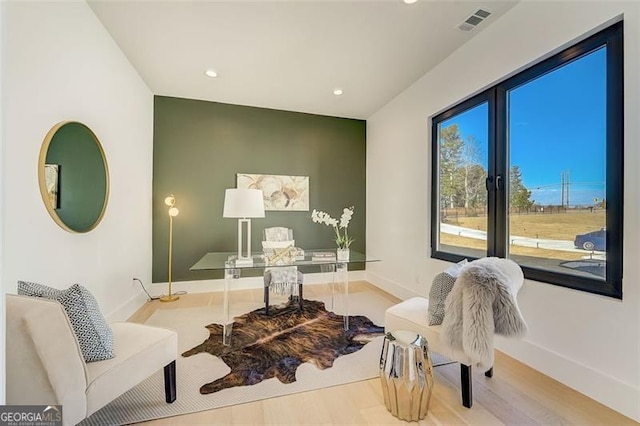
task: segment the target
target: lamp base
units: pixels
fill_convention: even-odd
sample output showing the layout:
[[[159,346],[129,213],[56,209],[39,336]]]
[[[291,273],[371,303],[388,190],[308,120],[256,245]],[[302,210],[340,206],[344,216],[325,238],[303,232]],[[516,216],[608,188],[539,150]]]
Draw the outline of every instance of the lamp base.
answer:
[[[163,296],[158,299],[162,302],[173,302],[178,300],[179,298],[179,296],[178,296],[174,294],[171,295]]]
[[[253,259],[252,257],[248,257],[248,258],[243,257],[241,258],[236,258],[235,261],[235,266],[253,266]]]

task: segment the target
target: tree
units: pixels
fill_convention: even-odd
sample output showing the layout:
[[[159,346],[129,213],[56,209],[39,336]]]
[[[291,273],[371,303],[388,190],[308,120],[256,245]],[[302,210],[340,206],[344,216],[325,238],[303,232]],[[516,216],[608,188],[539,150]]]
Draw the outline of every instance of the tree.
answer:
[[[468,208],[485,207],[487,198],[485,183],[487,172],[482,165],[482,156],[479,142],[472,136],[467,137],[466,141],[462,140],[457,123],[441,129],[440,136],[439,166],[440,172],[440,201],[441,206],[449,208],[461,207]]]
[[[463,145],[463,141],[460,135],[457,124],[453,124],[440,130],[440,134],[439,161],[441,206],[455,207],[456,196],[459,192],[460,176],[457,172],[460,165]]]
[[[485,168],[479,164],[475,164],[465,170],[466,175],[465,208],[481,208],[486,207],[487,201],[486,180],[487,176],[487,172]]]
[[[513,165],[510,170],[509,202],[510,208],[528,209],[533,205],[534,201],[530,199],[531,195],[531,191],[527,190],[522,181],[522,174],[517,165]]]
[[[473,136],[469,136],[463,146],[460,164],[460,172],[462,175],[462,204],[465,208],[486,206],[486,193],[485,180],[487,176],[486,169],[481,165],[482,159],[481,150],[478,142]]]

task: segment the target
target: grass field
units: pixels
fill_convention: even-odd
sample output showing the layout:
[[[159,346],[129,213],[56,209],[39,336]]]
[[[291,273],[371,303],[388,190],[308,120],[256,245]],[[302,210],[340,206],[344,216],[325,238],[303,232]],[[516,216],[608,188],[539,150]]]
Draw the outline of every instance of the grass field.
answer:
[[[605,227],[605,212],[592,213],[586,212],[580,212],[578,213],[542,214],[516,215],[510,215],[509,230],[510,235],[514,235],[535,238],[553,239],[562,240],[573,240],[576,235],[598,230]],[[449,223],[467,228],[476,229],[486,231],[487,221],[487,217],[458,217],[457,220]]]
[[[509,234],[514,235],[533,238],[565,240],[573,240],[576,235],[602,229],[605,225],[605,212],[590,213],[586,212],[578,213],[543,214],[521,215],[510,215]],[[568,260],[578,260],[589,253],[586,253],[544,249],[511,245],[508,250],[511,254],[537,257],[549,259]],[[441,243],[454,246],[486,250],[486,241],[441,233]],[[486,231],[486,217],[459,217],[457,221],[449,223],[468,228]]]
[[[587,253],[542,249],[530,247],[526,247],[511,245],[509,248],[509,254],[539,257],[548,259],[569,260],[578,260]],[[482,250],[486,250],[486,241],[443,233],[441,236],[441,244],[451,245],[459,247],[473,248]]]

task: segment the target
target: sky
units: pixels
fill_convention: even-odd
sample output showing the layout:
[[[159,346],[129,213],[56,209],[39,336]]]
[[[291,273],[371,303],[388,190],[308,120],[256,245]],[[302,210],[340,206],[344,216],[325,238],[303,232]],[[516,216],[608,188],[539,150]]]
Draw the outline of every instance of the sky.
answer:
[[[602,201],[605,187],[606,75],[606,48],[603,47],[560,68],[511,90],[508,94],[509,116],[510,166],[517,165],[521,170],[524,185],[532,192],[531,198],[538,204],[561,204],[561,174],[570,174],[570,205],[593,205],[595,197]],[[484,104],[460,114],[442,123],[442,128],[457,122],[463,141],[472,136],[478,141],[483,153],[482,163],[487,166],[488,106]]]

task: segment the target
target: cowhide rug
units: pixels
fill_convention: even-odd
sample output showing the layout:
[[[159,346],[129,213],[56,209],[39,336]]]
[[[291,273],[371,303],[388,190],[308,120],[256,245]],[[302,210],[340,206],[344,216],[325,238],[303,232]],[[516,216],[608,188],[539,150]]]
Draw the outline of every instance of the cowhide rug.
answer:
[[[202,352],[206,352],[221,358],[231,369],[229,374],[210,383],[204,384],[200,389],[200,394],[208,394],[232,387],[252,385],[276,376],[283,384],[295,382],[296,369],[303,363],[310,362],[320,369],[330,368],[337,357],[355,352],[376,337],[384,334],[384,328],[373,324],[366,316],[349,316],[349,331],[343,329],[344,317],[326,310],[323,302],[304,300],[302,311],[299,311],[297,302],[278,307],[270,307],[270,316],[265,316],[264,307],[235,318],[230,347],[222,344],[223,326],[218,324],[210,324],[206,326],[210,333],[209,337],[201,344],[183,353],[182,357],[188,357]]]

